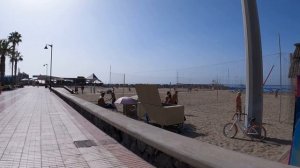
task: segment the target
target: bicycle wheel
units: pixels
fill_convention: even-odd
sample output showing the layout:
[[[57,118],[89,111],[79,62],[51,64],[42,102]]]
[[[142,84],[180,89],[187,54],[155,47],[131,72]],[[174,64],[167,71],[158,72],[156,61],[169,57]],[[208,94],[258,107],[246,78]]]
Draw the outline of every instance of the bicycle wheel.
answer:
[[[254,125],[250,127],[249,127],[246,134],[247,134],[253,141],[254,139],[259,140],[261,141],[265,139],[266,135],[266,129],[262,126]],[[259,130],[261,130],[261,134],[259,135],[257,130],[261,129]]]
[[[238,129],[236,125],[237,124],[231,123],[227,123],[223,128],[223,135],[226,137],[232,138],[236,136]]]

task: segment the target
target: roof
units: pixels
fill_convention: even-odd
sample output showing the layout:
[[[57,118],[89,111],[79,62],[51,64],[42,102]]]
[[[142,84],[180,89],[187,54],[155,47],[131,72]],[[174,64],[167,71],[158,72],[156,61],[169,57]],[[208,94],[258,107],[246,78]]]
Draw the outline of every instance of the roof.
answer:
[[[99,80],[97,76],[93,73],[94,74],[92,74],[85,79],[90,80],[90,82],[97,83],[104,83],[100,80]]]
[[[292,56],[291,54],[291,65],[289,71],[289,78],[296,78],[299,74],[300,76],[300,43],[296,43],[295,46],[296,47],[294,52]]]

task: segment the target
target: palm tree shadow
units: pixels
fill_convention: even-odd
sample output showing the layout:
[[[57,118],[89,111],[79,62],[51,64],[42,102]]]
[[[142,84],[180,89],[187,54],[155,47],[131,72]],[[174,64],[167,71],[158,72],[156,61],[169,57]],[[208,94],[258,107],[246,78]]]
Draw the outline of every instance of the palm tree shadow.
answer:
[[[239,138],[235,137],[231,139],[235,139],[245,141],[249,141],[250,142],[254,140],[243,138]]]
[[[291,140],[287,140],[274,138],[266,137],[264,140],[260,141],[255,141],[250,139],[242,138],[236,138],[236,137],[232,139],[234,139],[246,141],[252,142],[251,141],[255,142],[259,142],[268,144],[280,146],[281,145],[291,145],[292,141]]]
[[[197,130],[195,125],[191,124],[185,124],[184,123],[183,128],[181,132],[181,135],[192,138],[195,138],[201,136],[207,136],[207,134],[205,133],[199,133],[195,131]]]
[[[164,127],[164,129],[172,132],[180,134],[180,135],[192,138],[195,138],[201,136],[207,136],[207,134],[201,133],[197,133],[196,130],[196,126],[191,124],[184,124],[182,128],[178,128],[178,126],[174,125],[176,126],[168,126]],[[159,125],[151,123],[153,125],[159,127]]]
[[[185,114],[185,116],[192,117],[198,117],[198,116],[191,114]]]
[[[278,145],[291,145],[292,141],[290,140],[281,139],[275,138],[266,137],[264,141],[262,142],[270,144],[276,145],[280,146]]]

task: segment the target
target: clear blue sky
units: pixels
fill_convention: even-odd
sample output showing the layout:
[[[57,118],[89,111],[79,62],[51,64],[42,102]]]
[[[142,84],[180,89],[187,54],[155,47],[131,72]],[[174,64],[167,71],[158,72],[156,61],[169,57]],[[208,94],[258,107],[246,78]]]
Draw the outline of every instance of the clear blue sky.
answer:
[[[210,83],[213,79],[217,79],[224,83],[241,83],[244,79],[245,53],[241,1],[237,0],[88,0],[0,0],[0,18],[1,22],[0,31],[0,38],[6,38],[10,32],[17,31],[23,35],[23,42],[17,47],[24,56],[24,61],[19,64],[21,71],[31,74],[45,74],[44,64],[50,62],[50,50],[43,50],[46,43],[53,43],[53,75],[66,77],[87,76],[94,72],[104,82],[109,82],[109,67],[112,66],[112,82],[123,82],[122,74],[125,73],[127,83],[141,82],[146,83],[175,83],[177,74],[179,82],[188,83]],[[278,51],[278,33],[281,34],[284,70],[285,76],[288,65],[288,53],[295,51],[293,43],[300,42],[300,25],[299,0],[257,0],[259,12],[264,60],[264,74],[267,74],[272,65],[275,64],[275,69],[271,76],[269,84],[277,84],[279,80],[279,60]],[[7,74],[11,68],[7,65]]]

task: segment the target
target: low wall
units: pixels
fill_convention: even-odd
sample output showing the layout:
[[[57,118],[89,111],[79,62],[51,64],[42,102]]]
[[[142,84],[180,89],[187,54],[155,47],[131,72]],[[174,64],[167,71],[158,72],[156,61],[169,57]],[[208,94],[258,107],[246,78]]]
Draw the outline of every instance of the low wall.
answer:
[[[115,139],[120,143],[150,163],[157,167],[178,168],[187,168],[191,167],[208,168],[263,168],[267,167],[274,168],[287,168],[292,166],[285,165],[280,163],[266,160],[228,150],[176,134],[162,129],[127,117],[118,113],[113,112],[74,96],[68,93],[63,88],[52,88],[53,92],[55,93],[87,119],[96,126]]]

